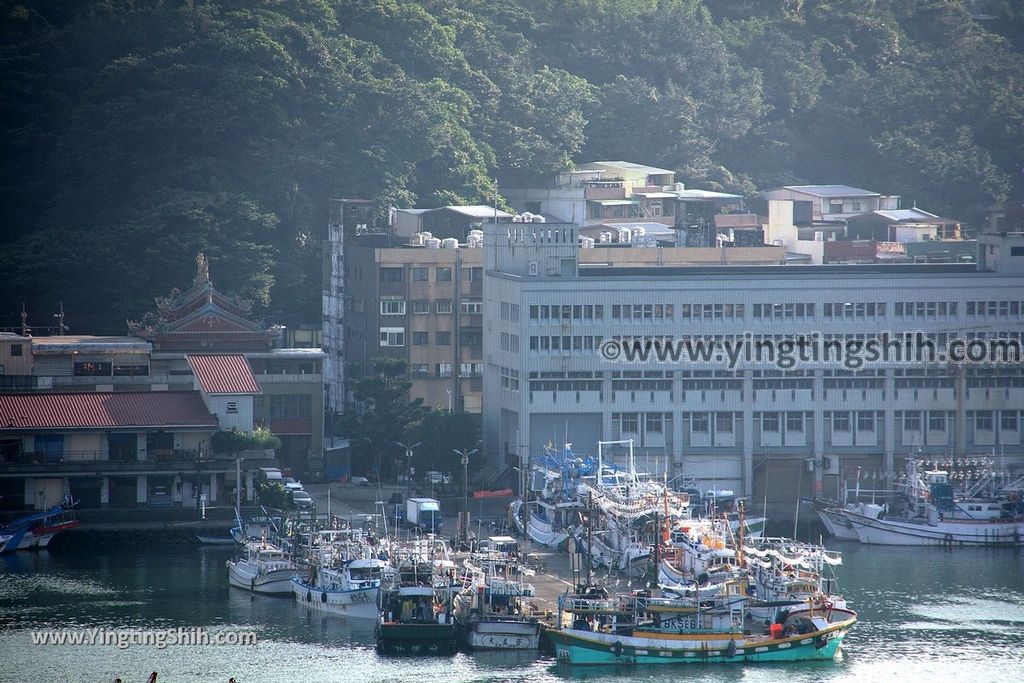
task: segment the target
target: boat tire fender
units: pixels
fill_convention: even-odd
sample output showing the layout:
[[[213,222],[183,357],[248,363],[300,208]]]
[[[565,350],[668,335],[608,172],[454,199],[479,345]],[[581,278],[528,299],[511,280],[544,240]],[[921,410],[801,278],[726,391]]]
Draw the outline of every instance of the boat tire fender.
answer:
[[[256,580],[256,576],[252,576],[250,581],[251,585],[251,591],[255,591]]]
[[[311,602],[312,600],[311,591],[309,590],[307,590],[306,600],[307,602]]]
[[[623,652],[623,646],[621,641],[616,641],[612,646],[612,650],[613,654],[617,657],[621,657]]]
[[[321,593],[321,601],[322,603],[326,603],[328,601],[327,592],[325,591]]]
[[[737,645],[735,640],[730,640],[730,641],[726,649],[726,656],[729,658],[736,657]]]
[[[827,643],[827,639],[824,635],[820,635],[814,639],[814,645],[817,650],[819,650],[825,647]]]

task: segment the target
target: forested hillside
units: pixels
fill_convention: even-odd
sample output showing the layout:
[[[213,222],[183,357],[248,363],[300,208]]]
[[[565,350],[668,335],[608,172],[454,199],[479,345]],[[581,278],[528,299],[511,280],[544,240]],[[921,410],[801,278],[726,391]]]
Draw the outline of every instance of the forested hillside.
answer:
[[[1022,194],[1024,154],[1024,5],[1014,0],[566,0],[296,0],[290,1],[0,0],[0,186],[4,207],[0,246],[0,326],[15,324],[23,300],[39,321],[64,300],[74,332],[122,333],[125,321],[152,308],[152,298],[191,281],[195,251],[207,252],[217,287],[252,298],[268,319],[289,324],[319,320],[319,251],[329,197],[363,196],[402,206],[491,201],[496,170],[517,167],[545,173],[597,158],[625,159],[670,168],[689,185],[747,193],[789,182],[841,182],[904,196],[933,211],[970,221],[991,201]]]

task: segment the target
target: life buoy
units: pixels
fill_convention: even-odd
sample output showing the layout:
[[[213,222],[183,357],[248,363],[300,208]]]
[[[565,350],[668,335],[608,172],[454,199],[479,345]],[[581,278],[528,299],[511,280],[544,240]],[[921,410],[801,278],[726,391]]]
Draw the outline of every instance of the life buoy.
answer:
[[[1011,502],[1018,502],[1020,499],[1020,495],[1016,492],[1011,492],[1008,497]]]

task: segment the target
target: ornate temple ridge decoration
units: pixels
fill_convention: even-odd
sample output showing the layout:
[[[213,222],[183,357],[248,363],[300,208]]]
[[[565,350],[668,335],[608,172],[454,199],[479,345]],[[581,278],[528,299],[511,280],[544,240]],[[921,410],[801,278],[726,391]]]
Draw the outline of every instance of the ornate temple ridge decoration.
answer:
[[[131,334],[153,342],[155,350],[226,352],[269,349],[282,330],[278,325],[266,330],[261,323],[251,319],[252,302],[218,292],[211,282],[207,257],[201,252],[196,255],[196,273],[191,287],[183,292],[177,288],[172,289],[169,296],[155,298],[156,311],[147,312],[139,322],[129,320],[128,327]]]

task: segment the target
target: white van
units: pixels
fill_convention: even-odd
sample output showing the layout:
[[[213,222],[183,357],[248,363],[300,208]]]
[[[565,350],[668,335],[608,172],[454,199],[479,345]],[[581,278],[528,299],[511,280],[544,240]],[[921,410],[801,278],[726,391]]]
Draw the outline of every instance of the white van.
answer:
[[[283,483],[283,476],[280,469],[274,468],[263,467],[259,469],[259,476],[262,481]]]

